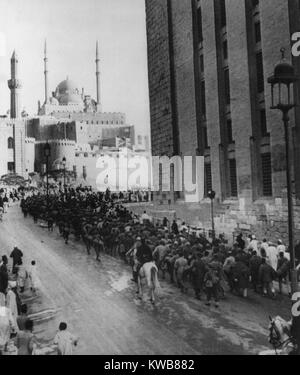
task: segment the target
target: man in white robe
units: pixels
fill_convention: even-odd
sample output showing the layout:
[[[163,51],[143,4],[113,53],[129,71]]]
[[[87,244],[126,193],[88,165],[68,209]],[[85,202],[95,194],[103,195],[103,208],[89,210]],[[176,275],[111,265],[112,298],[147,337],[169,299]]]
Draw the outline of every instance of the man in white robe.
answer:
[[[77,346],[78,338],[76,337],[67,330],[67,324],[63,322],[59,324],[59,331],[56,335],[54,339],[54,344],[57,345],[58,355],[72,355],[73,353],[73,346]]]

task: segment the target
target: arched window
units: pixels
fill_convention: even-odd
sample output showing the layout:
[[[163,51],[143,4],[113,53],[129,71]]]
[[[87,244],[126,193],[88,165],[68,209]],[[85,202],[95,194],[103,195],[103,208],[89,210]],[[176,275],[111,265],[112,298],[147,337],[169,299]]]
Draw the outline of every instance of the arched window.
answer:
[[[14,139],[11,137],[9,137],[8,140],[8,149],[13,149],[14,147]]]

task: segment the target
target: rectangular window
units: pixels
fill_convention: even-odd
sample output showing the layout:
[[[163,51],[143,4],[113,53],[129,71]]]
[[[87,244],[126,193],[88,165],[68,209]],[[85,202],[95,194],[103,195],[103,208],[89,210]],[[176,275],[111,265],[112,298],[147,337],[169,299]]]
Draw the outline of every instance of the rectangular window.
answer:
[[[230,85],[229,70],[227,67],[224,71],[224,80],[225,90],[225,94],[226,104],[230,105]]]
[[[211,164],[205,164],[205,183],[205,195],[207,198],[208,192],[212,190],[212,177],[211,168]]]
[[[229,144],[233,143],[233,138],[232,125],[232,121],[233,120],[229,119],[227,121],[227,139]]]
[[[257,43],[261,42],[261,26],[260,22],[256,22],[255,25],[255,42]]]
[[[227,60],[228,58],[228,43],[229,42],[225,41],[223,43],[223,56],[224,60]]]
[[[221,26],[222,28],[225,27],[227,22],[226,21],[226,5],[225,0],[220,0],[221,12]]]
[[[202,74],[204,71],[204,57],[202,53],[200,56],[200,70]]]
[[[230,159],[229,162],[230,181],[231,195],[231,197],[236,197],[238,196],[237,181],[237,175],[236,164],[236,160],[234,159]]]
[[[266,112],[266,110],[265,109],[261,109],[260,112],[260,120],[261,136],[264,137],[268,135],[267,125]]]
[[[271,153],[266,153],[261,155],[262,167],[262,174],[263,192],[263,196],[272,196],[273,193],[272,188],[272,168],[271,157]]]
[[[9,162],[8,161],[7,166],[8,173],[14,173],[15,171],[15,163],[13,162]]]
[[[202,113],[205,118],[206,115],[206,104],[205,87],[205,81],[201,81],[201,107]]]
[[[202,16],[201,7],[199,7],[197,11],[197,15],[198,31],[198,35],[199,43],[203,41],[203,37],[202,22]]]
[[[208,139],[207,127],[203,127],[203,132],[204,142],[204,146],[206,149],[209,148]]]
[[[256,61],[257,79],[257,85],[258,93],[263,93],[264,91],[264,75],[263,60],[263,56],[262,52],[258,52],[256,55]]]

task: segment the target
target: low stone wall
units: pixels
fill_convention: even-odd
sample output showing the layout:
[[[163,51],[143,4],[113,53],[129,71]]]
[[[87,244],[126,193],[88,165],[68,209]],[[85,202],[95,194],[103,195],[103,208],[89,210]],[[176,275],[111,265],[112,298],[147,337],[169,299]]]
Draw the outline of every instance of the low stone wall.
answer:
[[[232,243],[236,235],[241,232],[245,235],[250,234],[255,234],[259,240],[264,238],[276,241],[280,238],[284,243],[288,244],[288,216],[287,205],[285,201],[281,199],[254,202],[252,205],[245,205],[245,202],[239,201],[219,204],[215,201],[215,214],[214,218],[216,234],[224,234],[229,243]],[[188,224],[202,229],[206,231],[211,230],[211,214],[209,202],[190,204],[182,202],[177,202],[176,204],[166,205],[162,205],[155,203],[134,204],[130,205],[130,209],[138,214],[142,214],[145,210],[149,215],[162,218],[166,216],[168,212],[179,221],[184,221]],[[300,206],[295,204],[294,208],[295,230],[295,239],[300,241]]]

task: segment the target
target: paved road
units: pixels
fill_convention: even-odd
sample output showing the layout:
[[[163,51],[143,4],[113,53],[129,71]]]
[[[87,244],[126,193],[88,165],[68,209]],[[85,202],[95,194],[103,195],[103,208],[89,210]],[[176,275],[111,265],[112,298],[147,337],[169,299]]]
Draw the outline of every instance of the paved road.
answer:
[[[41,280],[41,292],[39,297],[30,303],[31,312],[46,311],[46,318],[36,323],[35,332],[43,343],[49,342],[54,335],[60,321],[67,321],[71,331],[81,338],[75,354],[137,355],[242,354],[255,354],[268,348],[267,337],[268,315],[281,314],[284,318],[289,318],[288,301],[284,299],[275,302],[251,295],[250,300],[246,301],[232,296],[223,301],[219,310],[206,307],[203,302],[195,301],[192,291],[187,295],[183,295],[167,282],[162,282],[162,290],[156,306],[136,299],[134,284],[130,280],[130,269],[120,261],[107,256],[102,255],[102,263],[97,263],[93,255],[87,256],[83,244],[72,240],[66,246],[57,232],[49,233],[46,229],[34,224],[31,218],[23,219],[18,206],[13,206],[0,225],[0,255],[9,254],[13,246],[19,246],[24,252],[25,265],[34,259],[37,261],[38,273]]]

